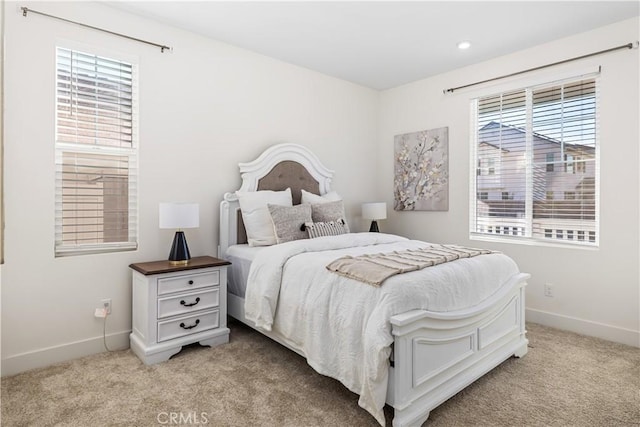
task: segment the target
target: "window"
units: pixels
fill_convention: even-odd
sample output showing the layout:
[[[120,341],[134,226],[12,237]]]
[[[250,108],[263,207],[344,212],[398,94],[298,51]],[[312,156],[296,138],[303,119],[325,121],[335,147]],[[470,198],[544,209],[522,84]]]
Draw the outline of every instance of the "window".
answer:
[[[64,48],[57,47],[56,66],[56,125],[55,138],[56,186],[55,233],[56,237],[55,252],[57,256],[136,249],[137,245],[137,103],[135,67],[130,63]]]
[[[598,93],[596,77],[570,80],[516,90],[473,99],[472,164],[488,164],[489,155],[493,159],[490,163],[500,165],[493,170],[495,174],[489,181],[483,176],[474,176],[471,206],[471,235],[477,237],[487,234],[486,230],[510,227],[519,230],[515,238],[519,240],[538,241],[562,241],[566,243],[594,246],[598,244],[597,197],[599,177],[598,164],[598,136],[597,115]],[[501,188],[502,200],[487,200],[481,196],[494,188]],[[572,230],[570,235],[563,230]]]
[[[546,160],[547,162],[546,167],[546,171],[549,172],[553,172],[554,170],[555,154],[553,153],[546,153]]]
[[[574,166],[573,156],[568,154],[565,154],[564,159],[564,163],[565,173],[575,173]]]
[[[488,162],[488,175],[495,175],[495,159],[493,158],[489,158],[487,164]]]

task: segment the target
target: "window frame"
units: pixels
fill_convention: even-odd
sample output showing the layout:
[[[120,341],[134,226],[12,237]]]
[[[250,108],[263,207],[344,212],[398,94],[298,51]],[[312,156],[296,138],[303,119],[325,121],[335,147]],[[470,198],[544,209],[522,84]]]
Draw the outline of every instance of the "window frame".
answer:
[[[530,84],[514,85],[505,85],[495,92],[476,91],[474,96],[470,98],[470,164],[474,169],[483,160],[479,157],[478,134],[478,101],[482,99],[518,91],[525,91],[527,103],[526,112],[526,172],[527,176],[526,215],[528,232],[521,234],[509,236],[502,234],[476,231],[478,214],[478,196],[481,191],[478,187],[478,179],[482,174],[470,173],[470,199],[469,236],[470,240],[478,240],[539,246],[562,247],[591,250],[598,250],[600,241],[600,128],[599,124],[601,83],[600,76],[600,69],[583,74],[571,74],[555,79],[537,79]],[[533,104],[532,95],[534,91],[560,84],[564,85],[588,79],[594,79],[595,112],[594,179],[595,184],[594,193],[595,210],[594,215],[594,230],[576,230],[571,233],[573,239],[564,239],[560,240],[555,238],[558,232],[554,228],[551,239],[543,225],[541,232],[542,236],[538,237],[532,235],[533,218],[532,214],[533,196],[532,170],[534,165],[532,137],[533,133],[532,112]],[[571,165],[573,174],[586,172],[585,160],[581,157],[573,156]],[[548,156],[545,173],[552,173],[557,172],[555,159],[550,168]],[[566,169],[566,162],[562,162],[562,167]]]
[[[107,253],[136,250],[138,246],[139,231],[138,218],[138,170],[139,148],[139,73],[138,58],[113,52],[106,52],[102,49],[76,43],[57,40],[54,47],[54,69],[55,77],[54,100],[55,128],[54,132],[55,176],[55,222],[54,251],[55,257]],[[96,143],[64,142],[59,141],[59,116],[58,112],[59,100],[59,90],[58,86],[60,69],[58,59],[59,49],[129,65],[131,69],[131,147],[101,145]],[[82,243],[65,243],[62,237],[62,231],[64,227],[62,221],[62,211],[63,197],[62,192],[64,163],[63,158],[65,154],[103,157],[115,161],[119,158],[127,158],[126,176],[127,180],[127,241]]]

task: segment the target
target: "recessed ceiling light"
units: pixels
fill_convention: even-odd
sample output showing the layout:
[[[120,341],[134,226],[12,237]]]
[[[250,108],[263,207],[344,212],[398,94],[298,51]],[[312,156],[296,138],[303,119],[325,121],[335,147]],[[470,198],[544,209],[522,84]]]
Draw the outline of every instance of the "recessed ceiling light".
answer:
[[[469,41],[462,41],[457,44],[458,49],[464,50],[470,48],[471,44]]]

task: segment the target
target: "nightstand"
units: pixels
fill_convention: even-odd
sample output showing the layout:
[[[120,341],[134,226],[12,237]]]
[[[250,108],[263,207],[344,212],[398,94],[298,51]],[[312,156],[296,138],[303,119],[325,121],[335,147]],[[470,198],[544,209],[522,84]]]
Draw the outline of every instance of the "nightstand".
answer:
[[[229,330],[226,324],[227,310],[226,301],[227,267],[231,263],[209,256],[193,257],[187,265],[176,266],[167,261],[160,261],[130,264],[133,276],[132,285],[132,332],[130,336],[130,345],[133,352],[147,365],[165,361],[181,350],[183,346],[197,342],[206,346],[214,346],[229,342]]]

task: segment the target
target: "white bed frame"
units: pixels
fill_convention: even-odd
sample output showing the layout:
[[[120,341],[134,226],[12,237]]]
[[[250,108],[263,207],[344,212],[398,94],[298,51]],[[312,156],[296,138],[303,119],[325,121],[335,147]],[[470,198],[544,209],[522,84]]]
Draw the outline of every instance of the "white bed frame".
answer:
[[[394,408],[393,426],[420,426],[427,420],[430,411],[448,399],[511,356],[522,357],[527,353],[527,344],[524,314],[526,280],[531,276],[522,273],[513,277],[488,299],[471,308],[452,312],[432,312],[421,310],[414,310],[391,318],[394,343],[386,402]],[[239,164],[242,180],[241,191],[256,191],[259,180],[281,161],[290,160],[300,163],[318,181],[321,194],[330,191],[332,171],[324,167],[313,153],[304,147],[293,144],[279,144],[268,149],[253,162]],[[225,194],[220,206],[220,243],[218,257],[225,258],[228,247],[237,243],[237,233],[239,204],[234,192]],[[228,314],[250,326],[256,328],[244,315],[244,299],[228,293]],[[276,334],[257,330],[299,354],[301,350],[285,345]]]

